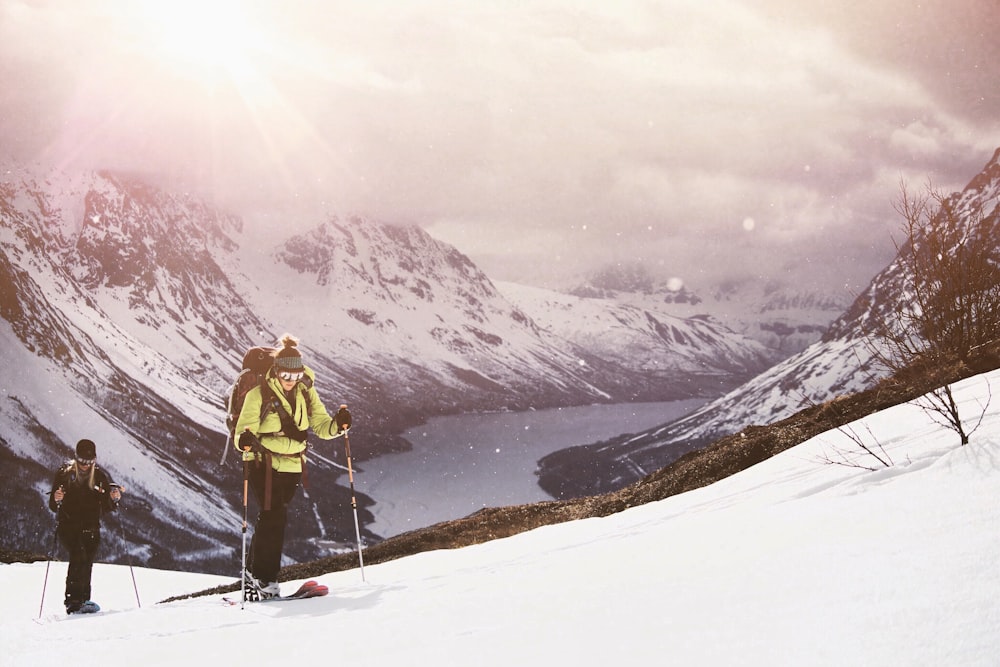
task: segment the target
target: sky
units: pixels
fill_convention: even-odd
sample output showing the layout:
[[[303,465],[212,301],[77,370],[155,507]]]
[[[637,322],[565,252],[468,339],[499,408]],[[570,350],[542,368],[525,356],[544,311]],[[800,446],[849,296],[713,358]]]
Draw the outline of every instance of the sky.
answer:
[[[830,431],[713,485],[606,517],[564,523],[466,548],[434,551],[318,577],[330,590],[329,596],[300,601],[227,606],[218,595],[158,605],[159,600],[236,580],[232,578],[97,563],[94,569],[94,598],[104,609],[96,616],[67,616],[60,610],[64,562],[42,563],[0,565],[0,587],[5,593],[0,622],[0,666],[62,664],[70,653],[78,667],[102,666],[121,658],[149,667],[205,662],[223,654],[234,664],[275,664],[295,655],[353,665],[439,664],[480,666],[650,664],[774,666],[877,665],[992,667],[1000,650],[1000,580],[997,488],[1000,483],[1000,406],[990,401],[1000,370],[956,384],[954,392],[967,423],[981,422],[967,446],[916,405],[896,406],[849,427],[870,446],[880,443],[895,465],[876,467],[847,431]],[[285,582],[283,592],[292,592],[299,582]]]
[[[416,223],[469,256],[493,279],[562,288],[607,265],[639,263],[653,274],[696,287],[720,280],[762,279],[858,293],[891,258],[900,222],[891,207],[902,180],[912,188],[960,189],[981,170],[1000,143],[999,17],[994,0],[855,0],[833,3],[816,0],[426,1],[105,0],[0,0],[0,152],[6,160],[70,169],[98,167],[133,170],[219,203],[278,240],[331,215],[362,215],[387,222]]]

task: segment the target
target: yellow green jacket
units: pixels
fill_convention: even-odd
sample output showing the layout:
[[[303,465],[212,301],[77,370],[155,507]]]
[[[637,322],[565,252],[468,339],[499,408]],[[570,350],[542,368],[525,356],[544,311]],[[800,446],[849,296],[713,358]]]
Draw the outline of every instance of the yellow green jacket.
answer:
[[[331,439],[337,436],[337,425],[335,419],[329,415],[312,382],[315,376],[312,370],[306,366],[305,372],[311,382],[298,382],[292,391],[295,395],[294,412],[273,370],[268,372],[266,380],[280,406],[278,409],[263,411],[261,387],[257,386],[247,392],[243,406],[235,428],[234,445],[242,452],[239,442],[240,437],[247,429],[258,437],[262,446],[272,453],[272,468],[278,472],[301,472],[305,459],[306,443],[287,436],[282,431],[281,417],[278,410],[286,411],[293,419],[296,426],[303,431],[310,429],[321,439]],[[252,452],[243,452],[243,460],[255,460],[261,456]]]

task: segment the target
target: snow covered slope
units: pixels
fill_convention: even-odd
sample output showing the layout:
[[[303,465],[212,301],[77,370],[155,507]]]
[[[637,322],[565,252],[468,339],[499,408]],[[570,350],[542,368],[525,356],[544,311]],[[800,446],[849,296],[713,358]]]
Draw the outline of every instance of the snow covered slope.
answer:
[[[155,605],[157,600],[233,580],[142,568],[134,572],[143,607],[138,608],[128,567],[97,564],[93,592],[106,611],[94,617],[65,617],[60,610],[60,586],[65,564],[53,563],[41,621],[37,622],[45,563],[0,565],[0,588],[6,592],[0,632],[4,639],[3,665],[47,665],[63,663],[71,646],[75,666],[106,665],[110,657],[122,656],[147,667],[202,662],[221,653],[237,664],[263,664],[288,660],[289,642],[260,639],[290,636],[302,661],[324,661],[334,652],[339,663],[364,665],[429,664],[496,666],[550,664],[593,666],[616,664],[742,665],[746,667],[876,665],[988,667],[1000,656],[1000,570],[994,564],[999,549],[1000,407],[994,402],[969,446],[958,446],[953,433],[935,424],[919,409],[905,404],[868,417],[855,429],[877,435],[897,464],[874,471],[822,463],[826,452],[852,444],[841,432],[828,432],[711,486],[605,517],[560,524],[463,549],[435,551],[365,568],[365,582],[355,569],[318,578],[332,590],[329,597],[241,608],[222,604],[217,596]],[[961,382],[956,393],[966,415],[976,415],[1000,382],[997,372]]]

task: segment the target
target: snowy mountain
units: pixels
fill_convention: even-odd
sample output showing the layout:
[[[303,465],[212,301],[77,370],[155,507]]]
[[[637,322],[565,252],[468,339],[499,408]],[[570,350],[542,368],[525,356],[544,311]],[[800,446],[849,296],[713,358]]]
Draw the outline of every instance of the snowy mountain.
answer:
[[[653,352],[652,364],[622,363],[631,356],[610,337],[569,337],[540,325],[504,295],[463,254],[414,227],[385,224],[359,217],[325,219],[301,235],[284,235],[276,225],[271,238],[254,237],[241,218],[185,195],[157,188],[140,176],[110,172],[38,175],[16,166],[0,171],[0,348],[5,368],[17,371],[0,402],[0,458],[24,486],[2,489],[9,510],[1,519],[5,535],[21,548],[44,550],[51,516],[44,507],[52,473],[82,436],[98,442],[100,459],[130,491],[126,515],[129,548],[148,565],[227,569],[236,556],[231,533],[241,507],[237,466],[219,467],[224,441],[221,400],[247,346],[273,343],[285,330],[300,337],[307,362],[317,371],[319,392],[329,407],[349,403],[358,429],[355,457],[359,460],[405,446],[395,435],[429,415],[457,412],[717,396],[766,367],[770,360],[759,344],[716,325],[674,318],[668,322],[630,308],[601,307],[600,321],[614,324],[624,340]],[[296,559],[307,558],[352,535],[346,489],[334,484],[345,466],[339,447],[315,441],[309,482],[323,493],[304,493],[287,553]],[[596,316],[581,304],[579,318]],[[662,382],[665,367],[675,382]]]
[[[850,303],[840,293],[809,290],[768,282],[731,280],[693,291],[679,279],[656,280],[641,266],[614,265],[598,271],[587,282],[568,291],[576,296],[632,305],[657,314],[668,314],[672,317],[709,317],[727,328],[758,341],[772,350],[772,355],[782,359],[799,352],[820,339],[830,324],[844,312]]]
[[[553,453],[540,462],[540,484],[554,497],[584,495],[617,489],[664,466],[688,452],[754,424],[769,424],[806,407],[871,386],[884,374],[872,366],[870,351],[863,338],[868,322],[891,319],[894,306],[907,298],[903,267],[898,258],[878,274],[843,315],[834,321],[819,342],[775,365],[743,385],[682,418],[638,434],[627,434],[604,442],[584,445]],[[967,237],[1000,249],[1000,149],[963,191],[950,195],[948,202],[966,229],[953,230],[955,238]],[[594,471],[588,479],[578,474],[581,469]],[[982,210],[982,218],[972,214]]]
[[[592,666],[615,664],[741,665],[746,667],[876,665],[988,667],[1000,656],[1000,633],[996,632],[1000,571],[994,564],[1000,548],[1000,505],[995,500],[1000,477],[1000,407],[994,400],[971,444],[958,447],[953,433],[910,404],[868,416],[855,426],[883,441],[897,465],[875,471],[823,463],[830,449],[852,445],[841,431],[826,432],[757,465],[711,485],[600,518],[571,521],[464,548],[434,550],[379,564],[366,563],[364,581],[356,569],[317,575],[331,590],[326,598],[245,607],[224,605],[218,594],[162,603],[167,598],[231,583],[234,578],[143,568],[96,564],[93,593],[106,611],[91,617],[65,617],[60,606],[65,562],[0,564],[0,588],[6,593],[0,631],[6,665],[53,665],[68,659],[81,667],[104,665],[115,655],[148,667],[202,662],[224,651],[227,659],[245,665],[287,661],[290,640],[305,661],[322,660],[335,651],[339,663],[364,665],[427,664],[494,666],[557,664]],[[956,395],[967,416],[977,415],[1000,381],[999,371],[957,383]],[[292,638],[287,641],[260,641],[261,636]]]
[[[850,303],[839,293],[824,293],[814,290],[805,290],[771,283],[742,282],[714,285],[708,302],[726,326],[781,352],[786,356],[800,352],[820,339],[830,324],[842,314]]]
[[[712,396],[730,382],[738,383],[748,370],[768,368],[783,356],[752,339],[736,334],[711,317],[700,315],[684,318],[670,315],[615,300],[582,297],[510,283],[496,283],[500,292],[523,310],[552,342],[567,341],[615,364],[621,371],[640,374],[664,392],[660,397],[685,398],[696,396]]]

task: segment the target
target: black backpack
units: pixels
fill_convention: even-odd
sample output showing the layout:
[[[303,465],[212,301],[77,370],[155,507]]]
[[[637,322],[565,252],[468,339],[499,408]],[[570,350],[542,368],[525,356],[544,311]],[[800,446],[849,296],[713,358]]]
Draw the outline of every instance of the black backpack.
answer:
[[[224,464],[230,448],[233,444],[235,427],[242,409],[247,392],[255,386],[265,386],[264,377],[273,364],[276,348],[268,347],[251,347],[244,355],[240,372],[223,399],[227,411],[226,422],[228,434],[220,465]]]

